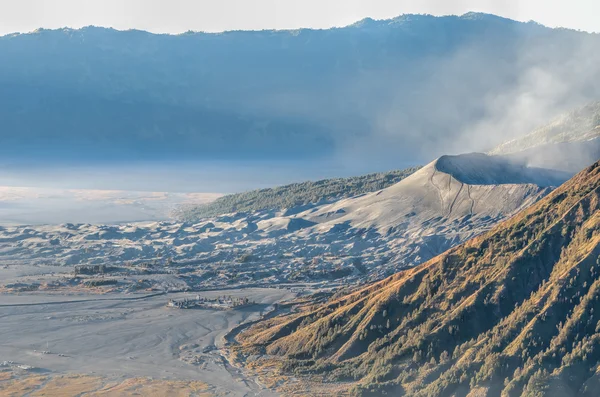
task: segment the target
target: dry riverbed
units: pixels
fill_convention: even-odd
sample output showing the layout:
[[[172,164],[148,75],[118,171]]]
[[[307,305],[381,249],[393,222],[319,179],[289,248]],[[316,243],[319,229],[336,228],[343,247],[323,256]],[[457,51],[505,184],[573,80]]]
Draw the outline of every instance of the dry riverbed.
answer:
[[[200,293],[204,296],[230,295],[255,300],[256,305],[230,310],[191,309],[186,311],[164,307],[168,299],[188,297],[192,294],[174,294],[154,296],[133,300],[131,295],[118,294],[63,296],[46,297],[42,294],[0,295],[0,395],[53,396],[60,388],[61,396],[90,395],[198,396],[217,395],[240,396],[267,396],[273,395],[237,369],[229,366],[222,353],[223,337],[228,331],[244,322],[255,320],[272,308],[273,303],[292,298],[293,294],[284,289],[236,289]]]

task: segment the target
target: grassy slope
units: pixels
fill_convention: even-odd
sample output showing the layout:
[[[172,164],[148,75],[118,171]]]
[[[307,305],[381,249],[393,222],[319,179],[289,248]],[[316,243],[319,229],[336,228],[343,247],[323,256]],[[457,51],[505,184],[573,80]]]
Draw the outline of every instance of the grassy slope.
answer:
[[[209,204],[184,208],[180,212],[179,217],[185,220],[195,220],[200,218],[220,215],[235,212],[253,212],[263,210],[278,210],[295,206],[331,201],[354,196],[379,190],[399,182],[419,169],[419,166],[402,170],[398,170],[355,177],[327,179],[314,182],[310,181],[271,188],[228,195],[220,198]]]
[[[540,202],[485,234],[451,250],[416,268],[399,273],[385,280],[328,303],[307,308],[299,313],[279,317],[258,324],[241,335],[242,351],[267,353],[280,359],[282,371],[325,381],[349,381],[353,394],[380,395],[385,391],[395,395],[426,396],[592,396],[600,385],[600,376],[596,373],[600,359],[600,323],[597,318],[600,306],[600,165],[595,163]]]

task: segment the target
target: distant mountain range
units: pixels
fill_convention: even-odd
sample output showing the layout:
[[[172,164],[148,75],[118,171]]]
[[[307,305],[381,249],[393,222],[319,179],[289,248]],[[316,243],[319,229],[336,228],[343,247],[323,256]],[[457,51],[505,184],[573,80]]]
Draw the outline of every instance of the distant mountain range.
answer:
[[[383,164],[389,169],[397,167],[398,161],[420,165],[443,153],[485,149],[522,133],[512,128],[481,132],[472,127],[483,120],[496,120],[505,106],[486,99],[520,95],[523,85],[535,80],[532,71],[541,71],[571,86],[557,98],[545,96],[545,100],[562,109],[596,94],[600,80],[590,77],[600,69],[592,59],[600,45],[600,36],[562,29],[550,29],[534,23],[521,23],[491,15],[470,13],[462,16],[437,17],[411,14],[384,21],[365,20],[342,29],[207,33],[164,35],[90,27],[81,29],[43,30],[0,37],[0,153],[4,159],[80,161],[150,159],[300,159],[333,158],[360,164]],[[580,65],[574,76],[570,64]]]
[[[600,351],[597,346],[600,335],[596,313],[600,308],[600,162],[583,171],[541,201],[482,235],[454,248],[423,264],[379,282],[323,302],[307,299],[298,302],[296,311],[259,322],[239,336],[238,359],[249,361],[252,368],[269,377],[276,373],[282,391],[305,395],[417,396],[438,397],[445,396],[532,397],[536,396],[589,397],[598,395]]]

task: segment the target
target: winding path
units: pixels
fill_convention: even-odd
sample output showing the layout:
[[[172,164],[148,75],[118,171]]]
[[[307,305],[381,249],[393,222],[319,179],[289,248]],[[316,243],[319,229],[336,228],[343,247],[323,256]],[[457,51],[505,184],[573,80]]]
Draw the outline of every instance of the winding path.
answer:
[[[470,211],[470,215],[473,215],[474,208],[475,202],[471,195],[470,189],[471,191],[471,185],[467,185],[467,193],[469,198],[471,202]]]
[[[461,185],[458,191],[449,207],[449,211],[448,212],[447,217],[450,217],[451,214],[454,206],[464,186],[464,183],[461,183]]]
[[[440,211],[443,215],[444,211],[444,202],[442,193],[441,188],[434,183],[433,179],[437,171],[434,167],[434,169],[433,172],[430,177],[429,180],[431,184],[432,185],[437,189],[440,201]]]

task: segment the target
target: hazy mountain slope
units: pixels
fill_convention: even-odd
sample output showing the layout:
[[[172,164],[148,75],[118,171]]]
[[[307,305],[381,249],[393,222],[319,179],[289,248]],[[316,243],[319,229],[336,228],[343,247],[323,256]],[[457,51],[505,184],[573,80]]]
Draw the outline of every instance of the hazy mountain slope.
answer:
[[[380,190],[396,183],[415,172],[420,167],[415,167],[402,170],[398,170],[355,177],[328,179],[313,182],[309,181],[271,188],[257,190],[224,196],[208,204],[183,207],[176,213],[177,217],[187,221],[237,212],[253,212],[267,210],[281,210],[289,207],[290,211],[298,210],[291,207],[307,206],[311,204],[315,205],[344,198]]]
[[[524,136],[504,143],[491,150],[488,154],[499,155],[504,155],[517,160],[526,162],[531,165],[549,168],[561,169],[576,172],[596,161],[600,156],[600,102],[594,102],[563,115],[544,126],[539,128]]]
[[[561,29],[549,29],[534,23],[521,23],[489,15],[469,13],[463,16],[442,17],[407,15],[384,21],[366,20],[344,28],[314,30],[206,33],[188,33],[180,35],[156,35],[145,32],[96,28],[45,30],[0,37],[0,117],[3,121],[0,152],[6,158],[46,158],[87,161],[100,159],[215,158],[239,159],[328,158],[334,153],[347,162],[394,164],[399,157],[413,163],[427,160],[456,146],[457,151],[474,150],[457,139],[459,133],[497,110],[481,99],[520,90],[522,76],[540,68],[563,82],[573,77],[562,72],[564,66],[579,62],[584,55],[591,70],[578,70],[577,76],[586,82],[586,92],[593,93],[599,83],[585,77],[597,67],[590,58],[600,43],[598,36]],[[570,82],[579,99],[583,93],[577,82]],[[447,84],[475,80],[477,84]],[[518,135],[520,131],[510,129],[507,133]],[[568,94],[560,98],[569,103]]]
[[[337,388],[351,388],[360,395],[455,396],[596,396],[600,378],[598,374],[600,329],[595,314],[600,308],[600,162],[583,171],[540,202],[484,234],[441,255],[422,265],[322,305],[306,306],[303,311],[261,322],[240,336],[245,352],[266,354],[281,358],[285,371],[328,381],[345,381]]]

